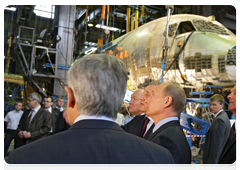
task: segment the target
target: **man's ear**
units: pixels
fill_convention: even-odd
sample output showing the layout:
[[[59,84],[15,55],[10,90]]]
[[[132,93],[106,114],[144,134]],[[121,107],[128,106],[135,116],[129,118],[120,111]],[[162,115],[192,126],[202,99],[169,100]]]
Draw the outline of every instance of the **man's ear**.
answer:
[[[221,104],[222,110],[224,108],[224,104]]]
[[[165,100],[164,106],[166,107],[170,107],[172,105],[173,99],[171,96],[167,96],[166,95]]]
[[[71,88],[70,88],[66,86],[65,85],[65,90],[68,94],[68,100],[67,107],[74,108],[75,104],[75,99],[74,94]]]
[[[65,89],[68,94],[67,112],[67,117],[71,125],[74,124],[74,123],[76,119],[80,114],[77,110],[77,104],[75,100],[74,94],[71,88],[70,88],[66,86],[65,85]]]

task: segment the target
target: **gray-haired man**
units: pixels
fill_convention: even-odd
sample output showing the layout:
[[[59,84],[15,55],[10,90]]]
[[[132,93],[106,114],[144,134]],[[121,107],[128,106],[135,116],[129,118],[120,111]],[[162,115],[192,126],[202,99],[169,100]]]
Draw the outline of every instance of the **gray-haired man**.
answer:
[[[68,94],[67,112],[69,121],[72,125],[70,129],[46,138],[40,141],[37,141],[30,145],[18,149],[9,156],[9,163],[65,163],[74,164],[78,163],[89,164],[124,164],[163,163],[168,164],[173,163],[172,156],[168,150],[146,140],[125,132],[121,128],[114,120],[122,105],[124,96],[126,91],[127,79],[127,72],[122,61],[114,56],[106,54],[100,54],[98,55],[91,55],[77,60],[70,69],[68,75],[68,87],[64,87]],[[43,150],[41,146],[45,146]]]
[[[34,92],[30,94],[29,93],[27,103],[31,109],[24,112],[20,120],[18,127],[18,135],[20,139],[23,139],[23,144],[27,144],[43,137],[47,136],[47,135],[50,131],[52,122],[52,118],[50,113],[46,110],[42,108],[41,107],[40,102],[42,101],[42,97],[38,93]]]

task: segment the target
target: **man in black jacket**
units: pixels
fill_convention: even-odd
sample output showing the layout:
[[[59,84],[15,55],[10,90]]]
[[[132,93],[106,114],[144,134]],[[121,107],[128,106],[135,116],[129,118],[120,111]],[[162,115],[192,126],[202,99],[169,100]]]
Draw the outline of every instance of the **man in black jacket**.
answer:
[[[19,138],[23,140],[23,144],[27,144],[34,141],[46,136],[49,134],[51,128],[52,122],[52,118],[50,113],[46,110],[42,108],[41,107],[40,102],[42,101],[42,97],[37,93],[35,92],[30,94],[29,93],[27,103],[32,109],[25,111],[22,116],[19,123],[18,128],[18,134]]]
[[[54,108],[52,107],[53,103],[53,98],[51,96],[47,96],[45,97],[44,98],[44,105],[45,109],[49,111],[51,114],[52,120],[52,124],[51,128],[50,133],[49,135],[54,134],[56,129],[56,123],[58,118],[60,114],[60,110],[56,108]]]
[[[152,134],[147,139],[159,145],[164,147],[170,151],[173,157],[176,164],[191,164],[191,154],[190,147],[185,136],[182,128],[180,125],[179,118],[181,113],[184,108],[186,101],[186,96],[184,91],[180,85],[176,83],[163,83],[158,86],[152,91],[152,97],[146,100],[147,105],[146,106],[147,109],[146,114],[147,116],[151,116],[154,121],[155,125],[153,129]]]

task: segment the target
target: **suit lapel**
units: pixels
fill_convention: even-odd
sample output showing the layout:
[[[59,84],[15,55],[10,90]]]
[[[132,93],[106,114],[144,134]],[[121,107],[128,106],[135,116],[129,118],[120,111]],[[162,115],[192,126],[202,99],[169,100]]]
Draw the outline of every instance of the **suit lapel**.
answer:
[[[41,107],[36,114],[35,114],[30,123],[29,126],[31,126],[32,122],[34,122],[39,116],[43,111],[43,109]]]
[[[225,150],[226,151],[231,147],[238,138],[238,128],[234,135],[232,139],[228,144]]]
[[[148,140],[152,140],[156,135],[167,128],[171,126],[180,126],[180,125],[179,121],[175,120],[173,121],[171,121],[166,123],[156,130],[153,134],[148,137]]]
[[[147,132],[143,137],[144,139],[148,139],[148,138],[152,133],[153,128],[155,127],[154,122],[150,128],[149,128]]]
[[[219,115],[220,116],[224,113],[226,112],[223,111],[221,112],[217,115],[218,116],[214,118],[209,128],[208,129],[207,133],[210,132],[208,131],[214,127],[212,125],[215,123],[217,122],[215,122],[218,117],[219,119]]]

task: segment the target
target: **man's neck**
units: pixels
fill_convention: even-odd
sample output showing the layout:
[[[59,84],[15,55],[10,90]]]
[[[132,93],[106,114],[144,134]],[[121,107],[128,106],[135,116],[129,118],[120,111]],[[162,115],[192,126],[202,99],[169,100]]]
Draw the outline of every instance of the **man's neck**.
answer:
[[[39,104],[35,106],[31,109],[33,109],[37,108],[40,104],[38,103]]]
[[[164,113],[153,116],[151,116],[154,121],[155,125],[162,120],[170,117],[177,117],[177,114],[173,112],[168,112],[170,113],[164,114]]]

